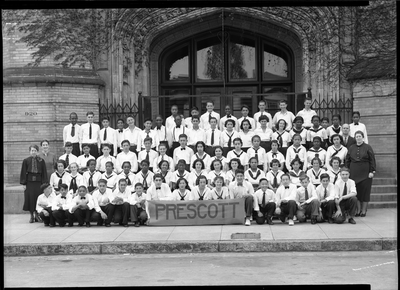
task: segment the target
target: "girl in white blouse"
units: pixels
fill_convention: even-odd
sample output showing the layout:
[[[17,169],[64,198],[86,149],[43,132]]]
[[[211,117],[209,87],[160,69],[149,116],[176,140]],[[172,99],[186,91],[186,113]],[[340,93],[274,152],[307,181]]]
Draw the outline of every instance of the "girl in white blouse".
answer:
[[[216,159],[212,162],[211,166],[211,170],[207,176],[208,182],[208,187],[211,189],[215,187],[213,180],[216,178],[214,177],[221,176],[224,180],[225,178],[225,174],[222,170],[222,163],[220,160]]]
[[[192,188],[196,186],[196,182],[198,177],[204,174],[205,175],[207,174],[205,168],[203,160],[199,159],[196,159],[198,160],[195,160],[192,166],[193,170],[194,171],[191,171],[188,177],[188,179],[189,187]]]
[[[190,200],[210,200],[211,198],[211,191],[207,186],[207,180],[206,176],[202,175],[200,175],[197,180],[196,185],[191,189],[192,199]]]
[[[285,129],[287,125],[286,121],[283,119],[279,119],[275,126],[276,127],[276,131],[272,134],[272,140],[277,140],[279,145],[279,150],[286,158],[286,152],[288,147],[288,143],[292,141],[291,140],[290,133],[285,130]]]
[[[246,120],[243,120],[240,126],[241,131],[239,132],[239,136],[241,139],[243,143],[242,148],[243,151],[247,152],[248,149],[252,146],[252,142],[251,140],[254,135],[254,133],[255,132],[251,131],[252,127],[249,120],[248,119],[244,119]]]
[[[224,186],[224,181],[222,177],[219,176],[214,179],[215,188],[212,189],[210,195],[211,198],[209,199],[216,200],[228,199],[230,198],[229,191],[228,187]]]
[[[177,201],[185,201],[192,200],[192,195],[186,179],[184,178],[179,178],[176,183],[176,188],[172,193],[172,200]]]

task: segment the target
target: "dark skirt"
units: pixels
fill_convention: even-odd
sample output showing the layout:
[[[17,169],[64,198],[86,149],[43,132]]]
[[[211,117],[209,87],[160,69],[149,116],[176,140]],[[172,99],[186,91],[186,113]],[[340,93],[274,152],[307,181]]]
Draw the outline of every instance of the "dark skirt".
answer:
[[[25,211],[34,212],[36,208],[37,199],[41,192],[40,188],[42,183],[40,182],[42,181],[28,181],[26,187],[26,189],[24,193],[24,201],[23,210]]]
[[[371,178],[367,178],[358,183],[356,183],[357,197],[358,201],[363,202],[368,202],[370,201],[370,197],[372,184],[373,179]]]
[[[369,172],[369,162],[350,162],[350,178],[355,181],[356,185],[357,184],[367,179],[370,179],[368,178]]]

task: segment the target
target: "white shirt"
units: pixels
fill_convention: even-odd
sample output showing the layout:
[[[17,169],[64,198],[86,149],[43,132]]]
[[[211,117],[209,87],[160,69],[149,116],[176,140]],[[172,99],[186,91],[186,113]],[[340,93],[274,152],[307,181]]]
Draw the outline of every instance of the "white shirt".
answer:
[[[72,163],[77,163],[78,158],[74,155],[75,154],[69,153],[71,154],[64,154],[59,157],[59,159],[66,161],[67,155],[68,155],[68,159],[69,159],[68,165],[66,169],[70,167],[68,166]]]
[[[119,173],[123,171],[122,167],[124,162],[126,161],[130,162],[131,166],[131,171],[135,173],[136,172],[138,171],[138,163],[137,159],[136,154],[130,151],[127,153],[126,153],[123,151],[119,153],[116,158],[116,163],[114,169],[115,169],[117,173]]]
[[[147,134],[152,140],[151,148],[152,148],[156,147],[159,143],[159,141],[157,139],[157,135],[154,130],[150,130],[148,134],[145,130],[141,130],[140,135],[140,145],[143,150],[145,147],[144,143],[144,139],[147,138]]]
[[[216,173],[215,170],[213,170],[209,172],[206,177],[208,178],[206,179],[212,181],[208,184],[211,185],[212,185],[214,181],[214,179],[218,176],[222,177],[225,181],[225,172],[221,170],[219,173]]]
[[[192,121],[192,117],[189,117],[184,119],[184,124],[186,128],[191,129],[192,129],[193,126]]]
[[[311,121],[313,116],[318,114],[315,111],[311,109],[307,110],[304,107],[304,109],[298,112],[296,116],[300,116],[302,117],[304,121],[303,126],[306,127],[311,127],[312,125],[312,121]]]
[[[197,178],[202,175],[205,175],[203,176],[207,177],[207,171],[205,170],[203,170],[199,173],[201,174],[197,174],[195,170],[194,170],[190,172],[187,179],[190,188],[192,188],[196,186],[196,184]]]
[[[254,119],[256,122],[257,129],[261,127],[260,121],[259,123],[259,118],[263,115],[267,116],[268,117],[267,128],[273,129],[272,128],[273,119],[271,114],[265,111],[263,112],[260,111],[254,114]]]
[[[301,203],[305,202],[310,203],[313,199],[317,199],[318,201],[318,197],[315,188],[313,184],[309,183],[307,187],[308,195],[308,197],[310,198],[306,199],[305,192],[305,188],[302,186],[298,188],[297,187],[296,198],[296,203],[297,203],[299,207]]]
[[[270,202],[275,202],[275,194],[272,190],[268,189],[267,188],[265,192],[261,189],[258,189],[254,194],[255,203],[254,204],[254,209],[255,211],[259,211],[259,205],[262,205],[263,197],[264,194],[265,196],[265,204],[269,203]]]
[[[81,130],[81,126],[77,124],[74,125],[75,129],[75,133],[73,137],[71,135],[72,127],[72,123],[66,125],[63,130],[63,141],[64,147],[66,142],[76,143],[80,143]]]
[[[330,143],[333,143],[331,139],[332,136],[336,134],[340,134],[338,135],[343,136],[342,126],[341,128],[340,124],[338,128],[339,128],[339,131],[340,129],[339,133],[337,133],[333,130],[334,128],[332,124],[331,126],[327,127],[326,131],[327,135],[328,138]]]
[[[83,176],[84,184],[87,188],[89,185],[89,180],[91,176],[93,176],[92,178],[93,182],[93,186],[96,187],[98,186],[98,182],[101,178],[102,174],[98,171],[94,171],[92,174],[90,171],[85,171],[87,172],[84,172],[82,176]]]
[[[260,123],[259,128],[258,126],[256,130],[254,130],[254,134],[260,136],[261,141],[271,141],[273,132],[270,128],[267,127],[265,130],[261,128],[261,124]]]
[[[95,190],[92,195],[94,203],[94,208],[96,212],[100,212],[101,210],[100,206],[104,206],[110,203],[111,201],[110,196],[111,198],[112,192],[112,190],[108,188],[106,188],[106,190],[103,194],[98,190],[100,189]]]
[[[283,113],[280,111],[276,113],[273,118],[273,126],[281,119],[285,120],[287,124],[287,126],[285,129],[289,131],[292,127],[292,124],[295,117],[293,113],[289,111],[287,111],[284,113]]]
[[[135,179],[136,175],[130,171],[127,176],[124,172],[121,172],[121,173],[117,175],[117,179],[116,180],[118,185],[119,180],[122,179],[129,179],[129,180],[131,184],[130,186],[128,183],[127,181],[127,189],[129,192],[133,192],[134,190],[135,183]]]
[[[252,142],[251,140],[254,135],[255,135],[253,131],[250,131],[246,133],[242,131],[239,132],[239,137],[242,141],[243,145],[241,146],[244,148],[248,148],[252,146]]]
[[[69,207],[69,211],[72,215],[73,211],[72,210],[74,206],[79,204],[83,202],[86,203],[89,209],[90,210],[95,208],[95,204],[93,198],[91,194],[87,193],[84,197],[84,199],[79,195],[77,195],[72,199],[70,204]]]
[[[137,205],[138,208],[140,208],[142,207],[140,203],[144,200],[146,201],[147,199],[147,194],[143,192],[142,192],[140,196],[135,192],[131,194],[128,200],[128,201],[130,204],[131,205]]]
[[[172,146],[173,142],[179,142],[179,137],[181,134],[185,134],[189,132],[189,129],[185,128],[184,125],[180,125],[179,129],[175,126],[174,126],[169,129],[167,127],[167,139],[170,147]]]
[[[316,136],[318,136],[322,139],[322,143],[327,137],[326,131],[321,125],[318,129],[314,129],[312,126],[308,131],[307,141],[313,142],[313,138]]]
[[[139,147],[141,143],[140,136],[141,129],[135,126],[135,127],[132,131],[129,127],[125,129],[124,128],[123,136],[122,140],[127,140],[129,141],[131,146],[136,145]],[[140,151],[140,147],[139,149],[138,147],[137,151]]]
[[[257,168],[256,172],[253,172],[249,167],[249,169],[245,171],[244,176],[245,180],[249,181],[253,186],[258,186],[261,178],[265,178],[265,173],[261,170]]]
[[[309,178],[310,178],[310,182],[314,185],[319,185],[321,183],[320,178],[321,174],[326,173],[328,173],[322,168],[320,168],[318,172],[315,172],[313,168],[310,168],[306,173]]]
[[[275,153],[272,152],[272,150],[268,152],[267,151],[266,156],[267,162],[269,167],[267,168],[270,168],[270,164],[273,159],[277,159],[280,163],[281,164],[283,164],[285,162],[285,158],[283,154],[282,153],[278,151]]]
[[[190,172],[189,174],[189,172],[185,170],[182,175],[180,175],[178,170],[177,170],[173,172],[172,173],[172,177],[171,181],[175,183],[176,183],[179,178],[181,178],[181,177],[186,179],[187,181],[189,177]]]
[[[178,190],[180,189],[175,189],[172,193],[171,196],[171,200],[176,201],[181,201],[183,196],[185,201],[193,200],[192,199],[192,195],[190,190],[187,189],[186,188],[184,193],[182,193]]]
[[[240,137],[238,132],[234,130],[230,133],[225,129],[222,133],[221,136],[221,146],[224,147],[228,147],[229,138],[230,140],[231,138],[231,148],[234,148],[233,140]]]
[[[40,205],[46,205],[46,207],[51,207],[53,204],[56,197],[55,193],[51,192],[46,198],[46,195],[44,193],[40,194],[37,199],[36,205],[36,209],[37,213],[41,213],[43,210],[45,208]]]
[[[172,128],[176,125],[174,116],[170,115],[172,116],[167,117],[166,121],[165,122],[167,131]],[[185,126],[185,119],[182,119],[182,125]]]
[[[96,158],[93,156],[89,154],[88,157],[85,157],[84,153],[83,155],[78,156],[76,162],[78,165],[79,169],[86,167],[87,169],[87,162],[92,159],[96,161]]]
[[[204,163],[205,169],[208,171],[210,171],[209,164],[210,166],[210,155],[204,152],[201,158],[198,153],[196,153],[192,156],[190,164],[190,170],[192,173],[195,169],[193,168],[194,162],[198,159],[202,160]]]
[[[81,132],[80,140],[81,144],[97,144],[100,149],[100,142],[99,135],[100,129],[99,125],[98,125],[94,123],[88,124],[90,123],[86,123],[81,125],[81,129],[80,134]],[[91,138],[89,138],[90,128],[90,124],[92,128],[92,133]]]
[[[350,130],[349,135],[354,138],[355,132],[360,131],[362,131],[364,134],[364,143],[368,144],[368,139],[366,127],[364,124],[359,122],[358,125],[356,125],[353,123],[349,124]]]
[[[247,116],[248,117],[242,117],[238,119],[238,124],[239,130],[241,130],[240,128],[242,123],[245,119],[249,121],[251,125],[251,129],[249,131],[251,132],[255,130],[257,125],[255,120],[251,117]]]
[[[319,201],[321,201],[325,199],[328,201],[330,200],[334,200],[337,195],[337,187],[331,182],[330,182],[327,187],[326,190],[327,190],[327,194],[325,198],[325,188],[321,183],[316,189],[316,193]]]
[[[114,199],[117,197],[122,198],[124,203],[127,202],[128,202],[129,197],[131,194],[132,193],[128,190],[126,188],[124,192],[121,192],[119,188],[117,187],[109,196],[110,203],[115,205]]]
[[[354,181],[352,179],[348,179],[346,183],[347,191],[347,195],[352,194],[357,194],[356,186]],[[344,188],[345,182],[341,179],[337,181],[335,185],[337,187],[336,194],[337,194],[335,198],[341,198],[343,195]]]
[[[267,168],[267,166],[266,162],[267,162],[265,149],[261,147],[260,146],[257,150],[258,162],[258,165],[265,165],[265,168]],[[249,160],[253,157],[255,157],[256,151],[256,150],[254,147],[250,147],[247,151],[247,153]]]
[[[226,199],[230,199],[230,195],[228,187],[224,186],[223,185],[220,192],[216,189],[218,188],[214,188],[210,190],[210,194],[209,195],[211,200]]]
[[[221,137],[222,133],[220,130],[216,129],[214,131],[214,142],[215,143],[211,144],[211,139],[213,131],[210,127],[205,133],[206,139],[205,145],[206,144],[208,146],[213,146],[213,147],[217,146],[221,146]]]
[[[206,134],[204,130],[200,128],[196,130],[192,128],[190,130],[189,128],[187,132],[188,140],[188,145],[192,145],[195,146],[195,144],[199,141],[207,142],[206,141]]]
[[[106,128],[102,128],[99,132],[99,136],[100,142],[102,144],[111,144],[113,147],[113,155],[116,156],[117,154],[118,142],[117,137],[116,130],[110,127]],[[106,131],[107,131],[106,138],[106,140],[104,140],[104,136]]]
[[[157,127],[153,128],[153,131],[156,137],[156,147],[158,150],[158,147],[161,141],[167,141],[167,131],[166,127],[162,125],[159,130]]]
[[[300,169],[299,168],[299,172],[296,173],[294,170],[289,170],[288,175],[289,173],[290,179],[292,184],[294,184],[299,187],[301,184],[300,177],[304,175],[306,175],[304,171]]]
[[[54,197],[53,202],[51,206],[51,210],[54,211],[59,210],[60,207],[61,207],[62,210],[69,210],[70,205],[73,197],[72,196],[71,194],[67,193],[65,196],[65,200],[64,197],[63,199],[61,194],[58,194],[58,195]],[[59,206],[57,205],[61,204],[61,206]]]
[[[110,155],[107,157],[106,158],[103,154],[102,156],[98,157],[96,161],[96,170],[98,170],[102,172],[105,172],[106,170],[106,162],[112,161],[111,162],[113,163],[113,167],[114,167],[113,171],[118,171],[115,169],[120,167],[121,166],[116,164],[116,159],[115,157]]]
[[[50,181],[50,185],[52,185],[54,189],[58,188],[58,185],[60,178],[58,174],[58,172],[54,172],[51,174]],[[71,175],[68,172],[64,171],[61,175],[62,183],[64,183],[68,185],[68,186],[70,185],[66,182],[69,180],[71,180],[66,176]]]
[[[210,111],[209,113],[208,111],[201,115],[200,120],[200,128],[204,129],[205,131],[209,129],[210,128],[209,119]],[[217,120],[217,128],[220,122],[220,114],[219,114],[216,112],[212,111],[211,114],[211,116],[216,118]]]
[[[281,204],[282,200],[286,200],[287,201],[292,200],[296,201],[297,193],[297,187],[293,184],[289,184],[289,188],[286,189],[284,185],[280,185],[276,191],[275,197],[276,199],[276,204],[278,208]]]
[[[114,189],[114,186],[116,186],[117,178],[118,175],[114,172],[111,173],[111,175],[107,175],[107,174],[108,173],[104,172],[101,177],[103,179],[107,180],[107,188]]]
[[[152,184],[148,189],[146,193],[146,199],[149,200],[172,200],[171,191],[168,185],[164,183],[161,184],[161,189],[156,189],[156,188],[155,184]]]
[[[237,182],[237,180],[234,181],[229,184],[230,199],[238,198],[242,198],[244,194],[249,194],[253,195],[254,194],[254,190],[252,184],[249,182],[245,180],[243,180],[243,182],[242,186],[239,186]]]
[[[194,154],[193,150],[189,147],[186,146],[182,151],[183,148],[179,146],[180,147],[175,148],[175,149],[173,152],[173,159],[175,164],[178,164],[178,161],[182,159],[185,160],[186,164],[190,164],[190,161],[192,157]]]
[[[219,124],[219,128],[221,131],[225,131],[226,130],[225,123],[229,118],[230,119],[235,121],[235,127],[234,125],[233,130],[238,132],[239,131],[239,127],[238,120],[235,116],[232,115],[228,118],[228,117],[226,114],[225,116],[221,118]]]
[[[221,170],[224,171],[228,167],[228,163],[229,163],[228,159],[223,156],[222,157],[222,158],[217,160],[220,160],[222,164],[222,166]],[[218,158],[215,155],[214,157],[210,157],[208,167],[211,171],[211,166],[213,161]]]
[[[271,170],[266,173],[266,178],[271,186],[272,188],[274,185],[274,179],[276,175],[277,182],[278,188],[281,182],[281,178],[284,173],[283,171],[279,170],[278,170],[276,174]]]
[[[327,170],[327,172],[330,177],[330,182],[334,184],[337,184],[335,183],[340,179],[341,179],[340,171],[340,167],[336,172],[332,169],[334,168],[331,168]],[[336,177],[336,181],[335,180]]]
[[[291,141],[292,140],[294,135],[296,134],[300,134],[301,138],[301,142],[300,143],[301,145],[305,145],[307,141],[308,130],[304,128],[303,128],[299,131],[293,127],[292,128],[289,132],[290,136]]]
[[[164,175],[160,170],[159,172],[163,177],[164,178],[163,183],[167,184],[168,186],[172,185],[172,183],[174,179],[173,173],[171,171],[167,171],[166,175]]]
[[[249,160],[248,155],[247,153],[241,150],[241,151],[242,152],[238,153],[234,150],[232,150],[228,152],[227,156],[227,160],[229,163],[232,159],[236,158],[240,160],[242,166],[245,166],[249,164]]]
[[[292,160],[296,158],[296,154],[299,158],[303,163],[303,170],[307,170],[306,169],[308,165],[307,158],[307,152],[305,147],[301,145],[297,148],[296,148],[292,145],[288,147],[286,154],[286,162],[285,160],[286,167],[289,171],[291,169],[291,165],[289,164],[293,161]],[[298,153],[295,152],[298,151]]]
[[[308,165],[306,166],[312,166],[311,160],[318,154],[318,158],[320,159],[322,163],[322,168],[325,164],[325,162],[327,153],[325,149],[321,148],[320,148],[317,150],[312,147],[307,151],[307,161]]]
[[[159,172],[160,170],[160,168],[158,166],[161,161],[161,160],[165,160],[169,162],[169,169],[170,171],[174,171],[175,169],[175,164],[172,158],[165,154],[162,156],[163,155],[159,155],[154,159],[153,164],[153,172]]]
[[[144,184],[144,180],[146,180],[147,186],[148,187],[150,187],[153,183],[153,181],[154,173],[149,170],[145,176],[142,171],[140,171],[136,174],[135,179],[135,184],[139,182],[143,184]]]
[[[211,191],[206,185],[205,188],[202,192],[199,187],[200,186],[194,186],[191,191],[192,196],[191,199],[192,200],[200,200],[200,197],[203,197],[203,200],[211,200]]]
[[[151,149],[149,152],[149,167],[152,167],[154,163],[154,161],[158,156],[158,152],[155,151]],[[143,150],[138,153],[138,162],[140,165],[141,161],[145,160],[147,155],[147,151],[145,150]]]
[[[338,150],[335,149],[334,145],[330,145],[332,146],[329,146],[326,153],[326,157],[325,162],[327,169],[331,169],[331,167],[329,163],[333,156],[334,153],[335,155],[335,156],[339,157],[341,161],[341,164],[344,164],[346,156],[348,152],[348,150],[345,146],[341,145],[340,149]]]
[[[115,134],[117,139],[117,143],[118,149],[119,147],[122,151],[122,146],[121,144],[123,140],[124,142],[123,136],[124,138],[124,129],[115,129]]]
[[[278,144],[279,142],[279,137],[283,138],[282,139],[282,147],[288,147],[288,143],[292,142],[291,141],[291,138],[289,133],[286,130],[282,132],[276,131],[272,134],[272,140],[278,140]]]
[[[74,193],[70,187],[71,181],[74,177],[75,178],[76,184],[78,189],[80,185],[85,185],[84,182],[83,176],[80,174],[78,173],[74,176],[71,174],[67,175],[65,178],[66,184],[68,185],[69,193]]]

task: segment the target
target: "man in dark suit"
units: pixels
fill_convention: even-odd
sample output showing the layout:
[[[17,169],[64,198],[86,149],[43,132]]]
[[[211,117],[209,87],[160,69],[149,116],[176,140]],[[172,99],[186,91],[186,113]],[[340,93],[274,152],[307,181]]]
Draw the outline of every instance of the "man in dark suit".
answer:
[[[348,149],[349,149],[351,145],[356,144],[356,140],[352,137],[349,135],[350,131],[350,129],[349,124],[346,124],[346,123],[342,125],[343,136],[343,141],[340,143],[344,146]]]

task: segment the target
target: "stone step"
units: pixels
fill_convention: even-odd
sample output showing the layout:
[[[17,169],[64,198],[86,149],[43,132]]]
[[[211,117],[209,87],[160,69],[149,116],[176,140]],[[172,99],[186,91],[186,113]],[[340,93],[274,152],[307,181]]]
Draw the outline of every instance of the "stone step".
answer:
[[[375,178],[374,176],[373,181],[373,185],[397,185],[397,178]]]
[[[371,194],[370,198],[371,202],[374,201],[397,201],[397,193],[374,193],[376,194]]]
[[[388,193],[397,192],[397,185],[373,185],[371,189],[371,193]]]
[[[370,202],[369,201],[368,208],[397,208],[397,201],[372,201],[374,202]]]

